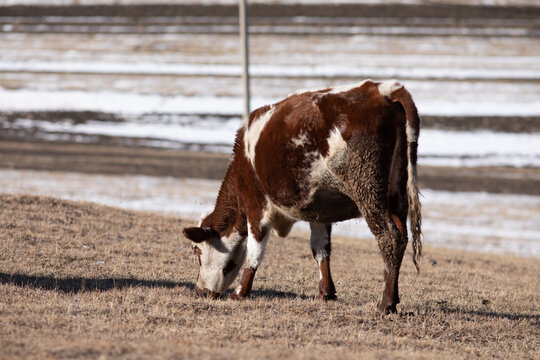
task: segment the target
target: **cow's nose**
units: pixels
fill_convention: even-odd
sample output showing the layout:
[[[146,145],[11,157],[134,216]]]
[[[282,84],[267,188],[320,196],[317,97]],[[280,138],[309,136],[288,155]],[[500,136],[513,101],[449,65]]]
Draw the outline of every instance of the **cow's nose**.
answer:
[[[220,297],[222,295],[221,294],[210,290],[205,288],[202,289],[195,285],[195,294],[201,297],[207,297],[212,299],[216,299]]]

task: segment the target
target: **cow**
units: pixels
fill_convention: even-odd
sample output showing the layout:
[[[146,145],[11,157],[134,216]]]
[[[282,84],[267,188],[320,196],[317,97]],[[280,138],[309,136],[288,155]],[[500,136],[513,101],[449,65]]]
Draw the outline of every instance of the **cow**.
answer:
[[[330,271],[331,235],[332,223],[363,217],[377,240],[384,264],[384,289],[377,307],[383,313],[396,312],[399,301],[398,284],[399,271],[408,240],[406,223],[409,218],[412,235],[413,262],[417,269],[422,250],[421,235],[421,206],[418,194],[416,167],[420,119],[411,95],[399,82],[392,80],[381,82],[367,80],[352,85],[297,92],[277,103],[256,109],[238,130],[233,148],[233,155],[218,194],[214,210],[201,218],[199,226],[184,228],[183,235],[191,241],[200,266],[195,291],[199,296],[220,297],[236,278],[242,265],[246,264],[239,284],[230,296],[233,300],[249,297],[255,274],[263,259],[270,230],[285,238],[296,221],[309,222],[311,232],[310,241],[312,252],[320,271],[318,299],[336,300],[336,291]]]

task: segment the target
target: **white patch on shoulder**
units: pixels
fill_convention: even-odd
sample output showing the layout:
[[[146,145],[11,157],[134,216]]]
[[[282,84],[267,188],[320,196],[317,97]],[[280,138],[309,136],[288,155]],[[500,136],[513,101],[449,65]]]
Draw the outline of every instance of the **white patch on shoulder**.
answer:
[[[245,155],[250,161],[254,167],[255,155],[255,148],[261,133],[267,123],[273,115],[275,110],[275,106],[272,106],[269,110],[252,121],[251,126],[246,125],[246,130],[244,134]]]
[[[402,83],[401,85],[397,80],[388,80],[380,83],[378,86],[379,93],[384,96],[389,98],[394,91],[403,87]]]
[[[311,189],[309,199],[317,189],[316,184],[324,177],[327,172],[333,172],[330,166],[330,162],[336,160],[340,153],[345,150],[347,144],[343,138],[340,130],[337,127],[330,131],[327,141],[329,149],[328,150],[328,154],[324,157],[319,153],[307,154],[313,157],[314,159],[311,166],[310,173],[310,177]]]

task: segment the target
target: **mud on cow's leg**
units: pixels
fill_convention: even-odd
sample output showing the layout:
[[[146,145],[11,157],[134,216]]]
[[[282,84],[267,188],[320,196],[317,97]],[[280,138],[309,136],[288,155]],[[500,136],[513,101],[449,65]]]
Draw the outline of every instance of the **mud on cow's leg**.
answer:
[[[387,211],[386,214],[379,214],[378,216],[368,215],[366,219],[372,231],[377,238],[378,244],[384,263],[384,278],[385,284],[382,296],[377,306],[379,311],[386,314],[398,312],[396,306],[400,301],[398,284],[400,268],[407,243],[407,237],[406,233],[403,229],[405,222],[395,216],[391,216]]]
[[[400,268],[407,244],[406,222],[406,218],[404,219],[392,214],[390,218],[386,219],[388,230],[383,237],[378,238],[378,243],[384,262],[384,274],[385,286],[381,300],[378,304],[378,309],[385,314],[397,312],[396,305],[400,303],[398,283]]]
[[[331,224],[310,223],[311,233],[310,241],[313,255],[318,264],[320,273],[319,292],[318,299],[325,300],[336,300],[336,290],[331,276],[330,267],[331,239],[330,241],[331,231]]]
[[[269,235],[269,228],[265,226],[258,226],[254,229],[250,224],[248,228],[247,253],[246,258],[246,263],[242,277],[239,284],[230,296],[231,299],[237,300],[249,297],[251,292],[254,277],[257,270],[264,257],[265,250]]]

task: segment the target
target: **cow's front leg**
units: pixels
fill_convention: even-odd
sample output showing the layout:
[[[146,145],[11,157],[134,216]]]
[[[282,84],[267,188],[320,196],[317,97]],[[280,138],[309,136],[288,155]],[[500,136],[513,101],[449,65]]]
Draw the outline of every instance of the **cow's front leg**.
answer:
[[[248,225],[248,235],[247,246],[246,263],[240,283],[235,290],[230,296],[230,298],[236,300],[249,297],[252,287],[254,277],[257,270],[264,257],[265,250],[269,235],[269,227],[258,225],[256,226]]]
[[[310,241],[313,255],[319,266],[320,275],[319,288],[319,293],[318,298],[322,300],[336,300],[336,293],[330,270],[330,263],[331,243],[330,239],[331,233],[331,224],[310,223],[311,233]]]

